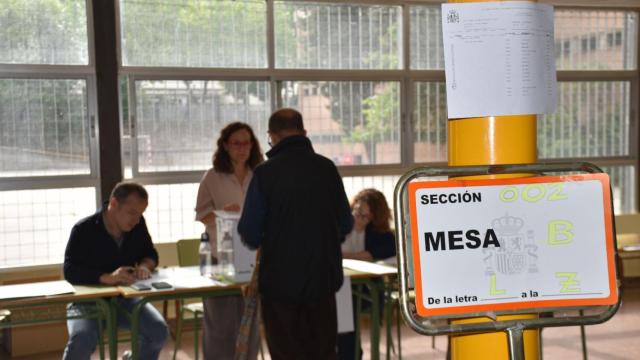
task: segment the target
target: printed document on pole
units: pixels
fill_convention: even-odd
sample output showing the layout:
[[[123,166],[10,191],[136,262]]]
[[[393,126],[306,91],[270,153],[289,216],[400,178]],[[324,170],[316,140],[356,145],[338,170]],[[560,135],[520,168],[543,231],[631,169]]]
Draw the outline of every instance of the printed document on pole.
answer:
[[[442,5],[443,36],[448,112],[448,118],[457,118],[486,116],[553,113],[556,108],[556,76],[554,46],[554,25],[553,6],[527,2],[485,2],[479,3],[448,3]]]

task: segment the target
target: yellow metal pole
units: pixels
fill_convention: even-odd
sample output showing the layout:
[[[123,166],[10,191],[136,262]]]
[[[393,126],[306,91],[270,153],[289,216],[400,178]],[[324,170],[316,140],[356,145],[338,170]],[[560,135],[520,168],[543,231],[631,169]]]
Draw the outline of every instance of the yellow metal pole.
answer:
[[[536,152],[536,115],[515,115],[513,116],[496,116],[473,118],[449,119],[448,124],[448,162],[450,166],[507,164],[512,163],[535,163],[537,159]]]
[[[537,159],[536,144],[537,140],[536,115],[515,115],[511,116],[495,116],[472,118],[448,119],[448,165],[453,166],[476,165],[487,165],[517,163],[535,163]],[[451,336],[451,360],[500,360],[509,358],[507,336],[505,332],[476,335]],[[535,330],[526,330],[524,334],[525,359],[539,359],[538,342],[539,331]],[[456,323],[467,323],[493,321],[488,318],[472,318],[453,321]],[[519,315],[499,316],[498,320],[506,320],[536,317],[536,315]],[[472,177],[466,178],[482,178],[515,177],[512,175]],[[449,0],[449,2],[482,2],[486,0]],[[517,176],[527,176],[527,174],[521,174]]]

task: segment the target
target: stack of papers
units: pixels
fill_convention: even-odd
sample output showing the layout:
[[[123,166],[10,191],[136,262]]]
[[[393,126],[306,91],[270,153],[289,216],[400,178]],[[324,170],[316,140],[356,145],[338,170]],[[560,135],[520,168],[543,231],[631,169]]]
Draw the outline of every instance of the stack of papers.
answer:
[[[162,269],[152,274],[151,278],[144,280],[137,281],[135,284],[142,285],[146,285],[150,287],[153,282],[166,282],[176,289],[197,288],[215,286],[226,286],[226,284],[220,281],[207,277],[201,276],[198,267],[194,267],[172,268]]]
[[[74,287],[66,281],[62,280],[58,281],[54,281],[22,284],[0,286],[0,300],[23,298],[46,296],[75,293]]]

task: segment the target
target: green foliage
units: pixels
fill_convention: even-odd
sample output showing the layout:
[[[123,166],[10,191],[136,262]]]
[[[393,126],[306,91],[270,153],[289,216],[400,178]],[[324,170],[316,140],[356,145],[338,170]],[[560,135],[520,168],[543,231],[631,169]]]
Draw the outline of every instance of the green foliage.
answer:
[[[53,153],[57,159],[63,158],[84,157],[89,153],[86,141],[87,109],[86,83],[81,80],[17,79],[0,79],[0,134],[9,135],[0,137],[0,145],[12,149],[10,153],[29,152],[40,154]],[[87,63],[88,55],[88,45],[85,0],[3,0],[0,9],[0,62],[31,64],[80,64]],[[17,162],[14,166],[19,168],[30,164]]]
[[[0,10],[0,62],[39,64],[79,64],[86,63],[88,58],[87,47],[86,15],[85,2],[81,0],[3,0]]]
[[[186,0],[151,3],[145,1],[125,0],[121,6],[122,11],[123,60],[126,65],[151,66],[224,67],[266,67],[266,6],[264,2],[256,1],[203,0],[191,1]]]
[[[294,16],[295,8],[286,4],[278,5],[278,11],[275,11],[274,16],[275,47],[276,47],[278,53],[294,55],[297,47],[296,43],[295,34]]]
[[[396,118],[399,107],[399,97],[395,86],[385,86],[381,92],[373,95],[363,100],[363,114],[366,121],[364,125],[356,127],[351,131],[350,142],[366,142],[380,138],[384,135],[394,130],[390,120]]]
[[[447,115],[446,92],[444,83],[428,82],[416,83],[414,101],[414,140],[417,142],[425,142],[433,144],[444,144],[447,138]]]
[[[286,64],[307,68],[378,69],[398,69],[400,61],[399,47],[400,47],[397,12],[385,7],[340,4],[332,5],[302,5],[291,6],[297,10],[289,21],[294,29],[295,42],[300,47],[291,52],[297,56],[287,59]],[[329,99],[329,108],[333,119],[341,123],[345,135],[343,142],[365,144],[371,161],[375,163],[375,143],[394,137],[398,131],[395,121],[399,112],[399,100],[397,84],[370,82],[337,82],[325,83],[321,89],[321,94]]]
[[[546,158],[601,156],[619,156],[628,154],[628,148],[622,145],[628,137],[624,125],[628,126],[629,115],[621,110],[625,107],[627,92],[620,83],[604,82],[595,83],[573,82],[560,83],[560,92],[558,108],[554,114],[545,116],[538,124],[539,157]]]

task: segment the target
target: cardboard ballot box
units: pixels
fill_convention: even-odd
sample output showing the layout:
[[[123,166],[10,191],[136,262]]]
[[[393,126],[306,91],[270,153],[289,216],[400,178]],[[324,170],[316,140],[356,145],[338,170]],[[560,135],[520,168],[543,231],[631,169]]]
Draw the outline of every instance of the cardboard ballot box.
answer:
[[[222,274],[226,276],[232,276],[234,281],[239,282],[249,281],[255,266],[256,256],[256,251],[250,249],[243,244],[237,229],[238,222],[241,214],[239,212],[215,211],[216,217],[216,230],[218,254],[219,261],[221,261],[220,257],[221,249],[225,248],[221,242],[231,239],[232,245],[232,250],[228,255],[235,271],[233,275]]]

